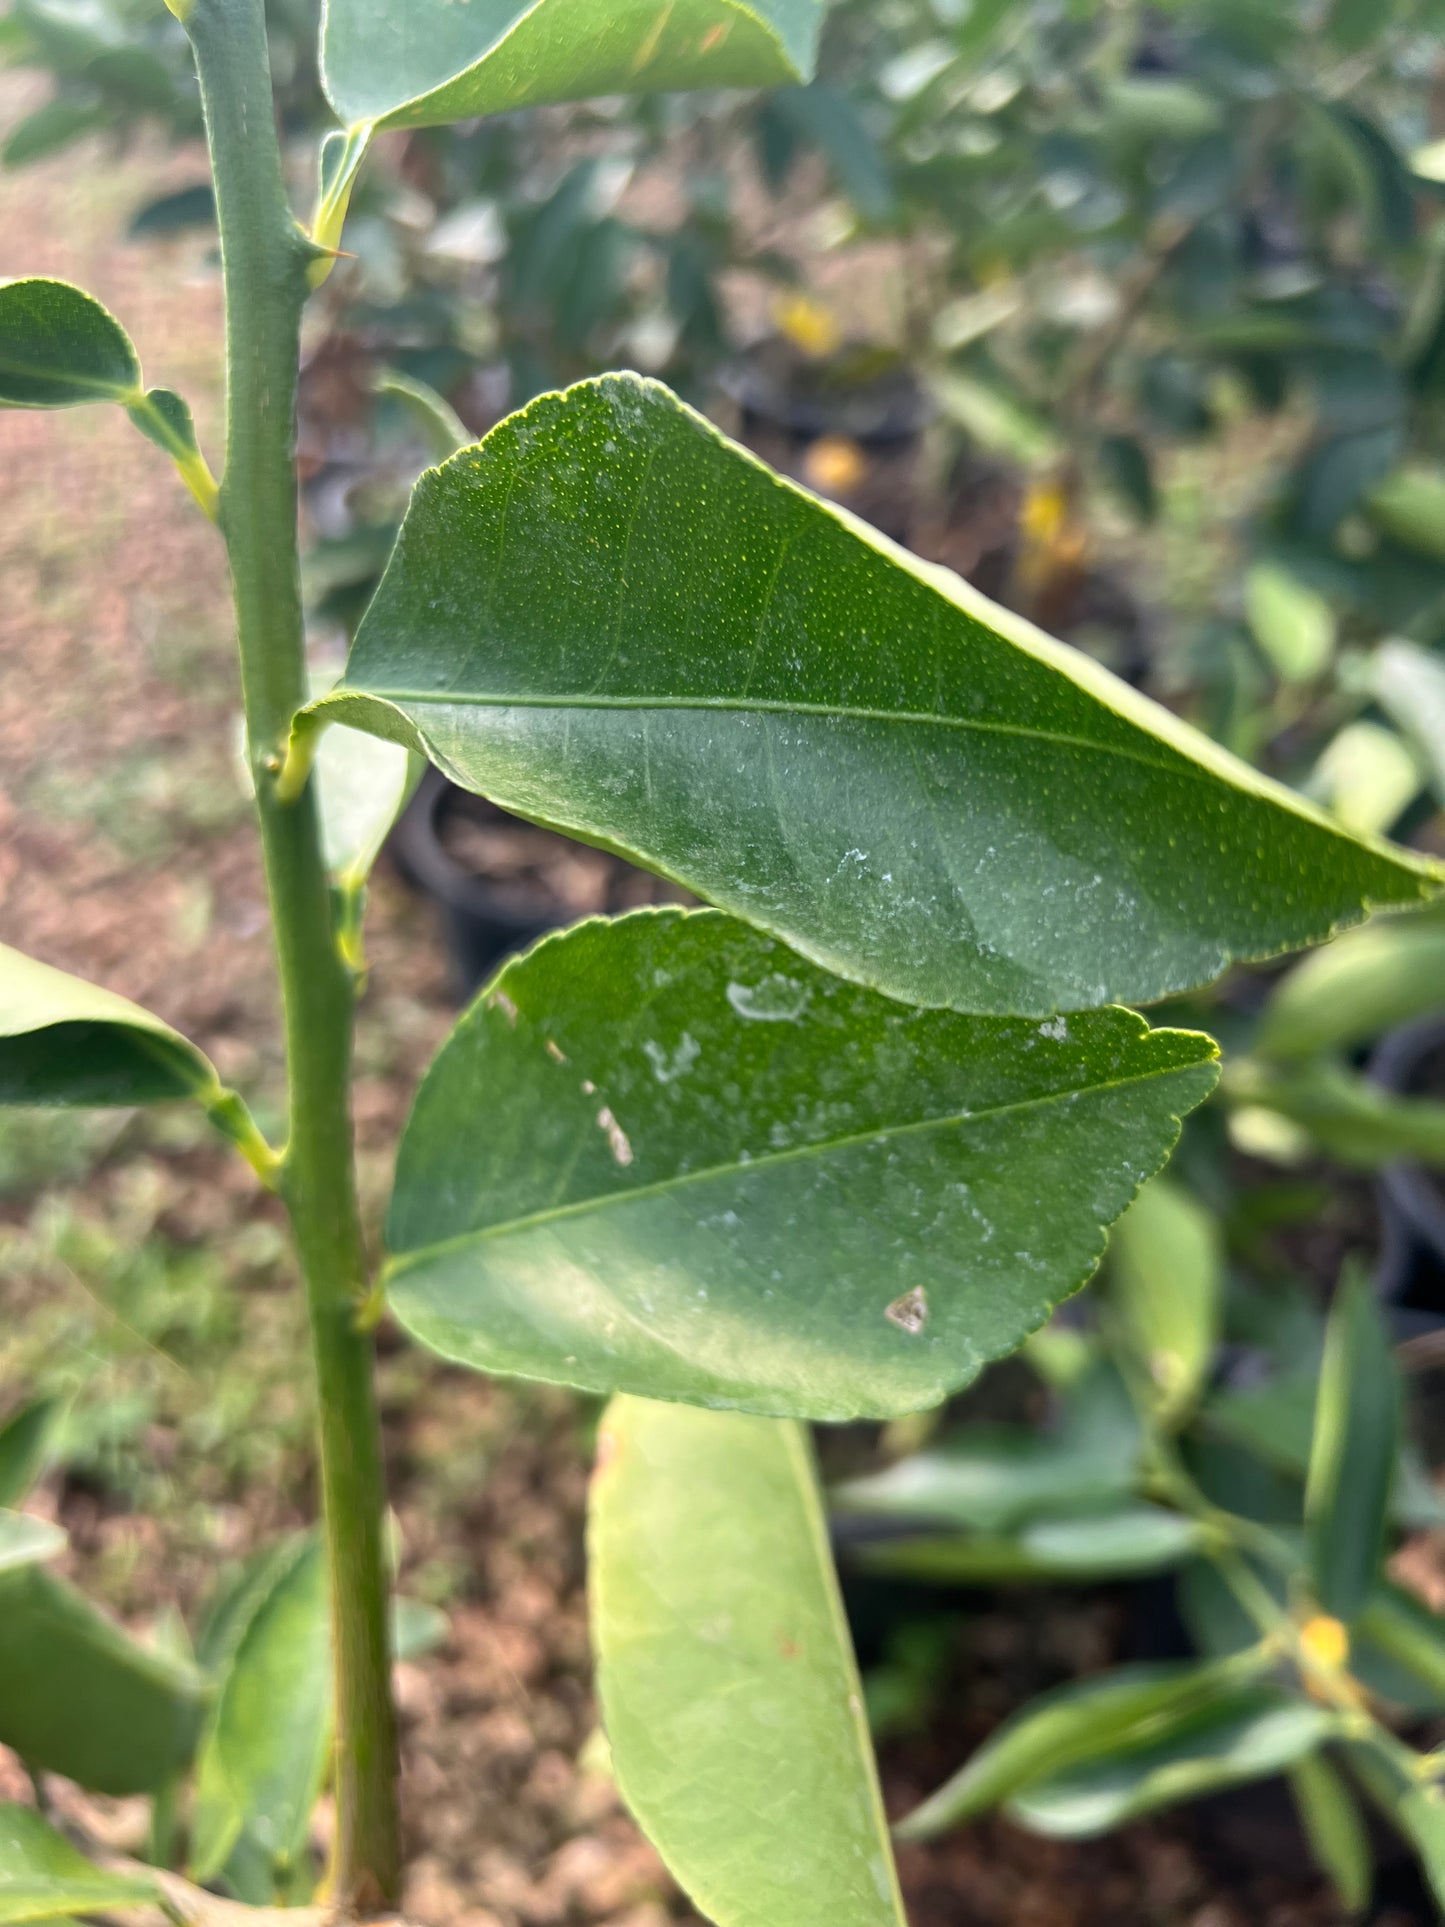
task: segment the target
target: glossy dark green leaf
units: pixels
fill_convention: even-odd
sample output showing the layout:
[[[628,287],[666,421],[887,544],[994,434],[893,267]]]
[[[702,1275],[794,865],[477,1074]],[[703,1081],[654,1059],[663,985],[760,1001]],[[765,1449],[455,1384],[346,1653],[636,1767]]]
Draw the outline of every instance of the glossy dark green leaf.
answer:
[[[76,1590],[36,1563],[0,1574],[0,1741],[34,1766],[59,1773],[94,1791],[116,1795],[152,1792],[173,1780],[189,1763],[197,1740],[205,1703],[205,1686],[198,1671],[139,1644]]]
[[[1034,1581],[1079,1584],[1166,1572],[1197,1554],[1204,1540],[1198,1523],[1164,1508],[1141,1501],[1090,1513],[1036,1517],[1011,1534],[957,1533],[882,1540],[853,1548],[850,1558],[870,1571],[925,1583],[956,1586]]]
[[[1224,1282],[1224,1245],[1215,1217],[1192,1193],[1163,1177],[1145,1186],[1110,1238],[1109,1305],[1123,1346],[1151,1395],[1159,1422],[1174,1425],[1191,1410],[1212,1364],[1220,1327]]]
[[[1334,1719],[1323,1708],[1271,1688],[1254,1688],[1223,1695],[1209,1706],[1148,1728],[1136,1741],[1027,1785],[1007,1803],[1010,1815],[1035,1832],[1058,1838],[1091,1838],[1149,1812],[1287,1770],[1315,1750],[1331,1735]]]
[[[1348,1624],[1355,1619],[1375,1587],[1384,1550],[1402,1423],[1400,1382],[1387,1336],[1367,1278],[1351,1271],[1343,1277],[1329,1320],[1316,1412],[1306,1497],[1311,1573],[1316,1600],[1325,1611]]]
[[[205,1055],[160,1020],[125,999],[0,945],[0,1103],[22,1105],[134,1105],[187,1097],[210,1101],[221,1089]]]
[[[706,87],[760,87],[809,77],[822,13],[821,0],[596,0],[474,0],[462,7],[449,0],[324,0],[322,35],[323,80],[329,97],[343,122],[399,126],[430,125],[589,96]]]
[[[267,1584],[239,1600],[230,1618],[234,1650],[223,1676],[214,1714],[198,1763],[196,1808],[192,1841],[192,1873],[201,1882],[217,1876],[244,1835],[279,1875],[301,1856],[329,1757],[333,1714],[331,1631],[324,1556],[315,1537],[300,1540],[266,1569]]]
[[[1119,1009],[1039,1024],[912,1010],[818,970],[761,933],[715,912],[662,911],[580,926],[506,967],[461,1021],[425,1079],[402,1143],[388,1228],[390,1303],[407,1328],[434,1351],[488,1371],[793,1416],[885,1415],[932,1405],[1016,1344],[1090,1274],[1109,1222],[1173,1146],[1180,1118],[1212,1088],[1214,1045],[1196,1033],[1150,1031]]]
[[[1047,1431],[1026,1427],[972,1426],[933,1449],[911,1453],[881,1472],[834,1487],[829,1495],[833,1509],[883,1520],[958,1526],[986,1534],[1006,1532],[1033,1518],[1076,1508],[1097,1512],[1112,1510],[1136,1489],[1142,1434],[1129,1394],[1111,1366],[1092,1369],[1070,1395],[1057,1428]]]
[[[56,1555],[65,1545],[65,1535],[63,1531],[45,1521],[16,1511],[0,1510],[0,1574],[43,1561]]]
[[[1364,1911],[1370,1899],[1373,1882],[1373,1862],[1368,1833],[1357,1802],[1347,1782],[1322,1754],[1313,1754],[1299,1761],[1289,1772],[1289,1780],[1302,1825],[1318,1864],[1330,1879],[1346,1911],[1353,1916]]]
[[[158,1896],[155,1884],[145,1877],[127,1877],[106,1872],[89,1861],[32,1808],[0,1804],[0,1927],[156,1906]]]
[[[1426,861],[1353,839],[1297,797],[1269,783],[1080,655],[771,473],[656,384],[618,375],[538,400],[418,484],[396,551],[353,650],[346,678],[319,713],[406,743],[506,807],[632,854],[838,972],[913,1003],[1028,1016],[1156,997],[1213,979],[1231,960],[1309,943],[1377,903],[1415,901],[1430,891]]]
[[[0,1508],[17,1506],[22,1503],[46,1468],[64,1410],[64,1401],[57,1398],[42,1398],[19,1408],[0,1428]]]
[[[126,332],[99,302],[71,284],[47,278],[0,280],[0,406],[57,408],[101,401],[126,402],[135,399],[141,384],[141,366]]]
[[[861,1694],[807,1438],[795,1425],[620,1398],[604,1421],[590,1511],[591,1605],[602,1714],[621,1791],[676,1877],[716,1927],[904,1927]]]
[[[924,1840],[985,1813],[1036,1780],[1056,1776],[1081,1761],[1112,1752],[1167,1720],[1176,1720],[1217,1698],[1227,1684],[1238,1684],[1238,1665],[1188,1663],[1127,1666],[1044,1693],[1007,1720],[972,1756],[963,1768],[907,1817],[897,1829],[900,1838]]]

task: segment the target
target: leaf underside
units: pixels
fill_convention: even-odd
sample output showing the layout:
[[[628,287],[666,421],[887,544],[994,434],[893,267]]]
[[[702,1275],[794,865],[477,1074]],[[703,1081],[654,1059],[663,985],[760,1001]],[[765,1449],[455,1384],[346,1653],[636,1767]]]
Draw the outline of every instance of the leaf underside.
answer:
[[[618,1781],[630,1806],[678,1879],[717,1927],[904,1927],[859,1688],[807,1441],[797,1426],[623,1398],[614,1402],[603,1425],[590,1511],[591,1599],[601,1707]]]
[[[403,1140],[389,1222],[391,1306],[410,1332],[433,1349],[481,1369],[585,1387],[812,1418],[880,1416],[932,1405],[1015,1345],[1090,1275],[1109,1224],[1173,1147],[1181,1116],[1208,1095],[1216,1077],[1213,1042],[1192,1032],[1151,1031],[1132,1013],[1113,1009],[1041,1025],[910,1009],[823,972],[750,927],[717,913],[663,910],[582,925],[507,966],[462,1020],[425,1079]]]
[[[1015,1016],[1148,1001],[1213,980],[1231,961],[1313,943],[1378,903],[1414,902],[1434,887],[1424,861],[1353,839],[1303,802],[1252,772],[1093,663],[768,471],[655,383],[615,375],[537,401],[418,484],[397,548],[353,651],[345,680],[319,713],[406,743],[505,807],[634,856],[839,973],[912,1003]]]
[[[822,11],[821,0],[597,0],[437,0],[326,0],[322,30],[322,65],[325,88],[338,114],[348,125],[423,126],[591,96],[704,87],[761,87],[806,79],[811,72]]]
[[[202,1053],[160,1020],[125,999],[0,945],[0,1105],[135,1105],[203,1095],[218,1088],[214,1070]]]

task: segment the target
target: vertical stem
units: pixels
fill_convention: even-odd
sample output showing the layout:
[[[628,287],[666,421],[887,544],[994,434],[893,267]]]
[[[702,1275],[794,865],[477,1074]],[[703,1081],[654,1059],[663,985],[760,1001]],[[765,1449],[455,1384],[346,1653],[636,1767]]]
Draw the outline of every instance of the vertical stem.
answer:
[[[272,100],[263,0],[194,0],[185,17],[198,66],[215,187],[225,280],[227,343],[227,459],[220,518],[230,556],[248,734],[284,1004],[291,1114],[283,1183],[308,1295],[317,1385],[319,1446],[335,1631],[338,1837],[335,1901],[351,1913],[395,1907],[400,1885],[395,1719],[390,1694],[387,1580],[382,1537],[385,1494],[369,1340],[357,1327],[367,1281],[356,1194],[350,1100],[354,987],[335,944],[330,890],[313,790],[287,805],[276,796],[277,749],[307,692],[298,562],[294,434],[300,323],[311,251],[286,202]]]

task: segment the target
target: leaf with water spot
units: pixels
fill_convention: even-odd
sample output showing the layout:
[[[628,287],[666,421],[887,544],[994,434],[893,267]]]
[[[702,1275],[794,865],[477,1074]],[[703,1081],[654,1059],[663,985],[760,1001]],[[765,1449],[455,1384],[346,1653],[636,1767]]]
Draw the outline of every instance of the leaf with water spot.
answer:
[[[812,71],[823,0],[468,0],[325,0],[321,42],[323,83],[337,113],[347,125],[424,126],[584,97],[704,87],[762,87],[807,79]]]
[[[1149,1029],[1119,1008],[1042,1024],[912,1009],[819,970],[762,933],[719,913],[666,911],[586,924],[509,963],[458,1024],[424,1081],[402,1144],[389,1223],[391,1307],[416,1338],[483,1371],[822,1420],[930,1407],[1016,1345],[1089,1276],[1101,1252],[1104,1230],[1169,1153],[1184,1115],[1214,1086],[1215,1045],[1200,1034]]]
[[[538,400],[419,482],[391,563],[360,631],[343,682],[301,728],[327,716],[405,743],[506,808],[632,855],[837,972],[912,1003],[1015,1016],[1152,1000],[1215,978],[1232,960],[1307,945],[1380,903],[1414,903],[1439,885],[1428,860],[1353,837],[1300,798],[1261,777],[1092,662],[767,470],[656,384],[612,375]]]

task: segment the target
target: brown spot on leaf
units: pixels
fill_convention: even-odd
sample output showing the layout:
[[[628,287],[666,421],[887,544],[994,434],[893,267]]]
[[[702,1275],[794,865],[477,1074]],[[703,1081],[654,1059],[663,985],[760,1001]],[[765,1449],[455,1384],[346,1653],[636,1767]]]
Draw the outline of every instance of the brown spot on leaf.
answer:
[[[908,1334],[917,1335],[925,1328],[929,1315],[929,1307],[924,1287],[916,1287],[887,1306],[885,1315],[889,1321]]]

